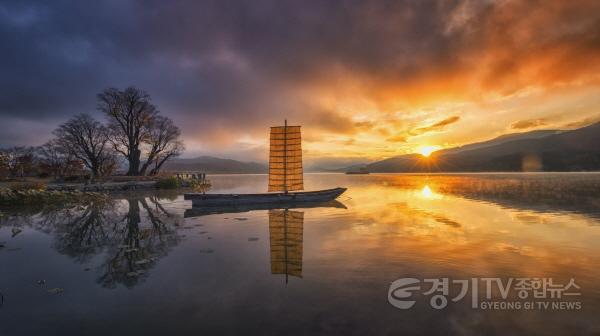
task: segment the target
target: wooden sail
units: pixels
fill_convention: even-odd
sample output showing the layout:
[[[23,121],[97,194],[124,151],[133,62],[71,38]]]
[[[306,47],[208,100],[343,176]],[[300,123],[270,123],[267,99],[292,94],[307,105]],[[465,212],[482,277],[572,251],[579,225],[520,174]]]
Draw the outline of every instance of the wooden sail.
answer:
[[[290,275],[298,277],[302,277],[303,252],[303,217],[304,213],[299,211],[279,210],[269,210],[270,256],[271,254],[271,270],[272,274],[285,274],[287,283],[287,276]]]
[[[287,120],[284,126],[271,127],[270,140],[269,171],[269,182],[268,191],[281,191],[286,192],[290,191],[303,190],[303,173],[302,160],[301,137],[300,126],[287,126]]]

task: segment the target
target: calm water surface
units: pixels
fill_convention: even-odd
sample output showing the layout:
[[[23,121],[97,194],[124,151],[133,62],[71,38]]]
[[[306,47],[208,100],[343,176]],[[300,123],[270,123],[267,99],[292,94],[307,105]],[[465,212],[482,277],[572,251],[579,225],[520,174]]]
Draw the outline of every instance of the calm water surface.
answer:
[[[69,207],[35,207],[0,210],[0,291],[5,299],[0,309],[0,335],[28,335],[293,334],[438,334],[476,335],[483,334],[588,335],[600,332],[600,174],[396,175],[349,176],[334,174],[306,174],[307,190],[344,186],[350,189],[335,202],[327,206],[283,211],[263,210],[235,213],[230,209],[197,210],[179,193],[137,193],[115,196],[113,200]],[[402,311],[387,302],[390,283],[400,278],[446,278],[454,279],[528,277],[553,278],[556,283],[567,283],[572,277],[580,288],[581,310],[491,310],[471,308],[470,299],[450,303],[440,311],[429,306],[429,297],[417,295],[414,307]],[[212,176],[213,192],[262,192],[266,187],[266,175]]]

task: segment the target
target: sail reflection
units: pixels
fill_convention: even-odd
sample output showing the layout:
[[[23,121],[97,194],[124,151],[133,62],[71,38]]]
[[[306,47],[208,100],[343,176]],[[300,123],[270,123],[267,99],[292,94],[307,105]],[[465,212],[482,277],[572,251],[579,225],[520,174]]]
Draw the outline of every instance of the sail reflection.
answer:
[[[261,210],[268,210],[271,273],[277,275],[285,275],[285,282],[288,283],[290,276],[302,278],[303,255],[303,236],[304,212],[290,209],[329,208],[337,208],[346,209],[346,205],[336,200],[325,202],[310,202],[283,204],[279,203],[275,204],[260,204],[229,206],[209,206],[201,207],[195,206],[185,210],[184,218],[204,216],[216,214],[237,213]]]
[[[303,250],[303,231],[304,213],[299,211],[291,211],[286,209],[284,210],[269,210],[269,230],[270,244],[271,274],[285,274],[286,284],[288,281],[288,275],[302,278]]]

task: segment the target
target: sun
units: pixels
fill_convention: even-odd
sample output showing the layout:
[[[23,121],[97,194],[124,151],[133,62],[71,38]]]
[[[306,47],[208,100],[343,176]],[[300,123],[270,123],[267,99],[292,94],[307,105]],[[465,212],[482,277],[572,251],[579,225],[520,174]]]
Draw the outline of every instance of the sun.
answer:
[[[426,146],[422,146],[418,148],[416,152],[426,157],[429,157],[431,154],[441,148],[439,147],[441,146],[434,146],[428,145]]]

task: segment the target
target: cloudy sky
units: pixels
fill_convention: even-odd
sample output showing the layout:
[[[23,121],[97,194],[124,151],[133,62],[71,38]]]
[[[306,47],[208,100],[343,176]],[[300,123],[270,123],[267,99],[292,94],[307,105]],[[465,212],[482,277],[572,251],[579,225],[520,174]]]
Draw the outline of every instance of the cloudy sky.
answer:
[[[96,93],[107,87],[139,86],[149,92],[161,112],[171,117],[182,129],[188,157],[204,154],[265,161],[268,126],[281,124],[284,118],[303,127],[306,158],[377,159],[413,152],[421,146],[455,146],[504,134],[544,128],[574,128],[600,120],[600,0],[468,1],[313,1],[309,0],[189,1],[38,1],[0,1],[0,146],[41,144],[50,137],[52,129],[74,114],[85,112],[103,118],[96,110]]]

